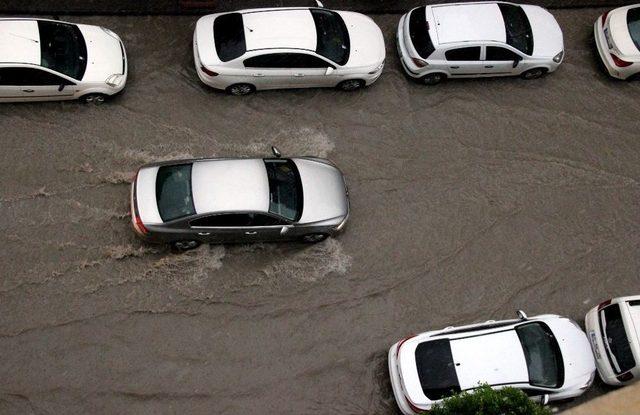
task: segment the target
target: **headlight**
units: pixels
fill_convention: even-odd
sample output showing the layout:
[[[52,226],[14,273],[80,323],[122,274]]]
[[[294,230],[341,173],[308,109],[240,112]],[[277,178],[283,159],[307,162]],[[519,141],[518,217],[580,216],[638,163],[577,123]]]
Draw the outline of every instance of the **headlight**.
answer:
[[[105,81],[106,84],[111,87],[115,88],[119,87],[122,83],[124,78],[124,76],[120,74],[113,74],[108,77]]]
[[[338,232],[342,230],[346,224],[348,217],[344,219],[339,225],[334,228],[336,232],[337,230]]]
[[[553,57],[553,61],[556,63],[560,63],[562,60],[564,53],[564,51],[562,51]]]
[[[114,32],[107,28],[103,27],[100,28],[104,31],[104,32],[118,40],[120,40],[120,37]]]

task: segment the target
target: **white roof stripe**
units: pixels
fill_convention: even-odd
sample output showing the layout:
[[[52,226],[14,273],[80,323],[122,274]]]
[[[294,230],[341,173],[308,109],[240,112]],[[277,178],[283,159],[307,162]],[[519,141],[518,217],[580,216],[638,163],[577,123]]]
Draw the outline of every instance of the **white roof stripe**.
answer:
[[[6,20],[0,19],[0,63],[17,63],[34,64],[39,65],[41,60],[41,56],[39,40],[39,32],[36,20]]]
[[[476,4],[468,3],[463,4],[436,6],[432,7],[439,44],[474,41],[489,41],[506,42],[506,31],[503,17],[497,4],[493,3],[488,3]]]
[[[243,13],[246,48],[250,50],[273,48],[291,48],[315,50],[317,45],[317,37],[314,20],[309,9],[302,10],[280,10]]]

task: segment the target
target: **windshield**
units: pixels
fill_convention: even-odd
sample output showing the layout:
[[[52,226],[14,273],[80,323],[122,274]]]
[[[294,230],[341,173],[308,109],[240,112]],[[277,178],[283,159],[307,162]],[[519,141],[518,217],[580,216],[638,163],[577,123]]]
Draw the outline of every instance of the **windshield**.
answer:
[[[161,217],[164,222],[195,214],[195,209],[193,204],[191,184],[191,176],[192,164],[182,164],[184,165],[164,166],[160,167],[157,174],[156,183],[156,196],[159,212]]]
[[[521,325],[515,328],[523,349],[529,375],[529,381],[531,385],[543,387],[556,388],[561,386],[564,381],[564,373],[563,362],[559,346],[552,332],[546,324],[535,322]]]
[[[274,159],[264,160],[267,172],[269,185],[269,212],[292,221],[299,220],[302,213],[302,187],[298,171],[294,163],[290,160]]]
[[[243,55],[246,51],[246,47],[243,20],[241,13],[231,13],[220,16],[216,18],[213,25],[215,46],[218,56],[222,62],[227,62]]]
[[[453,359],[449,340],[445,339],[425,342],[418,345],[415,352],[415,356],[418,374],[422,389],[425,395],[431,400],[438,400],[456,393],[460,392],[460,387]]]
[[[531,26],[524,10],[519,6],[502,3],[498,5],[503,17],[505,23],[506,37],[507,43],[513,47],[528,55],[533,54],[533,36]]]
[[[627,23],[630,35],[637,49],[640,50],[640,7],[636,7],[628,10],[627,15]]]
[[[41,66],[48,68],[66,75],[78,80],[82,80],[87,64],[87,51],[85,41],[78,27],[74,25],[63,23],[47,21],[38,21],[41,51]]]
[[[311,12],[315,23],[317,36],[317,46],[316,51],[319,55],[323,56],[340,65],[346,64],[348,60],[350,51],[349,34],[346,26],[343,20],[338,13],[332,11],[320,9],[312,9]]]
[[[610,362],[616,374],[620,374],[633,368],[636,364],[623,321],[620,308],[618,304],[613,304],[601,310],[600,322],[606,347],[605,348]]]
[[[409,19],[409,32],[412,43],[418,53],[423,59],[427,59],[435,50],[429,34],[429,28],[428,23],[426,20],[426,7],[419,7],[411,12]]]

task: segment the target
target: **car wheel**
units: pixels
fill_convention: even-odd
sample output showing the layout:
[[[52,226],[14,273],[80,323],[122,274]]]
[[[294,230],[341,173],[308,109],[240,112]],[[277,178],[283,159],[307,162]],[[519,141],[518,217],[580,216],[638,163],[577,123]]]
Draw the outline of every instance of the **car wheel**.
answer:
[[[86,95],[82,97],[82,99],[85,103],[90,104],[92,103],[96,105],[100,105],[105,102],[106,98],[107,97],[103,94],[96,93],[92,93]]]
[[[180,251],[184,251],[191,250],[197,248],[200,244],[200,242],[195,240],[189,240],[185,241],[177,241],[172,243],[172,247],[177,250]]]
[[[421,78],[422,83],[426,85],[434,85],[438,84],[443,81],[446,77],[444,74],[440,73],[431,73],[426,75]]]
[[[537,79],[543,76],[546,72],[546,70],[542,68],[533,68],[522,73],[521,77],[526,80],[530,80]]]
[[[324,233],[312,233],[314,234],[309,234],[302,236],[302,241],[308,243],[317,243],[323,241],[328,238],[329,235]]]
[[[350,79],[352,80],[347,80],[342,82],[338,84],[338,88],[344,91],[354,91],[364,87],[365,83],[364,81],[356,79]]]
[[[254,92],[255,91],[255,87],[253,85],[249,84],[242,83],[240,84],[235,84],[230,86],[226,89],[229,94],[236,96],[241,96],[248,95]]]

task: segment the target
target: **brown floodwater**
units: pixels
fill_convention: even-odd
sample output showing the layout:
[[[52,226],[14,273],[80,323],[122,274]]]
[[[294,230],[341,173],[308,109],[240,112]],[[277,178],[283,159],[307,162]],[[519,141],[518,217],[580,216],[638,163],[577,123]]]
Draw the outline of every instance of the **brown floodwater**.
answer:
[[[84,16],[65,19],[107,26],[123,36],[130,59],[130,77],[124,94],[99,107],[71,102],[0,105],[0,229],[0,414],[396,414],[386,366],[387,347],[409,333],[491,319],[513,318],[518,307],[529,313],[558,313],[581,321],[589,307],[612,296],[638,294],[640,262],[640,84],[611,80],[599,69],[592,40],[592,24],[602,9],[553,10],[565,32],[566,58],[559,71],[540,80],[498,79],[451,81],[430,89],[405,79],[394,48],[396,15],[373,16],[385,33],[388,56],[382,78],[370,88],[354,93],[325,90],[272,91],[238,99],[203,87],[193,69],[191,43],[196,16],[114,17]],[[290,244],[206,246],[182,255],[138,241],[131,230],[128,206],[129,181],[139,165],[154,160],[184,157],[266,155],[274,144],[285,154],[330,157],[346,174],[352,202],[351,219],[343,235],[316,245]],[[599,381],[580,401],[608,391]]]

